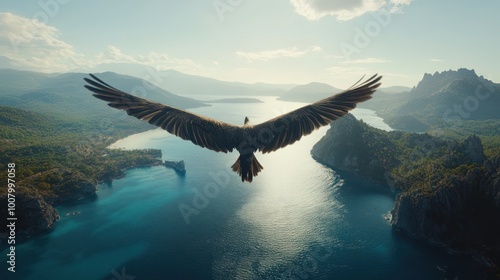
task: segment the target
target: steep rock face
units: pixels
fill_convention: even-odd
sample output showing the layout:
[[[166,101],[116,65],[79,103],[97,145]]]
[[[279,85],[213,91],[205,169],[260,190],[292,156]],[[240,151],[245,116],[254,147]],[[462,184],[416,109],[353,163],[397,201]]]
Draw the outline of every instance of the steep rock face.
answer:
[[[16,224],[16,230],[19,236],[28,235],[44,230],[50,229],[59,218],[57,211],[49,204],[45,200],[39,192],[35,189],[23,187],[18,187],[16,190],[16,208],[15,215],[17,219]],[[1,231],[5,232],[4,227]]]
[[[458,80],[475,80],[479,78],[483,79],[482,77],[478,77],[473,69],[469,70],[470,69],[461,68],[455,71],[452,70],[440,72],[436,72],[433,74],[425,73],[422,79],[414,89],[409,93],[417,95],[429,95],[434,93],[440,90],[452,82]]]
[[[385,132],[372,128],[349,115],[332,123],[330,130],[313,148],[311,154],[316,160],[337,170],[344,170],[371,180],[387,184],[401,191],[396,198],[395,205],[392,211],[392,223],[394,228],[412,237],[445,247],[450,250],[474,255],[490,266],[500,266],[500,203],[500,157],[487,160],[484,154],[481,139],[473,135],[462,141],[448,141],[428,135],[403,132]]]
[[[347,171],[374,181],[381,183],[385,183],[385,175],[396,162],[394,152],[395,148],[382,131],[370,127],[366,124],[357,120],[353,115],[349,114],[344,117],[333,122],[330,128],[322,139],[314,145],[311,153],[313,158],[319,162],[339,170]]]
[[[462,144],[462,148],[464,152],[473,162],[480,163],[484,162],[485,159],[483,147],[481,141],[477,136],[473,135],[464,140]]]
[[[54,202],[56,203],[63,202],[74,201],[93,196],[97,190],[96,183],[83,177],[77,177],[75,178],[70,178],[64,181],[64,183],[58,186],[56,191],[57,197]]]
[[[354,154],[347,151],[354,151],[354,143],[351,141],[345,141],[345,136],[353,137],[360,136],[361,132],[361,127],[355,120],[353,116],[350,114],[332,123],[330,128],[321,140],[313,146],[312,155],[315,159],[327,165],[352,170],[354,170],[359,167],[358,162],[358,158],[359,154]],[[343,154],[336,151],[344,151],[347,153]]]
[[[20,237],[24,237],[29,236],[35,233],[52,228],[55,222],[59,219],[59,215],[53,205],[59,203],[68,202],[95,195],[96,188],[96,184],[79,173],[71,172],[67,170],[53,170],[42,175],[47,176],[52,178],[51,191],[47,194],[35,187],[31,181],[27,180],[17,186],[15,194],[15,216],[17,217],[16,226],[16,230]],[[1,207],[0,212],[1,216],[3,217],[8,215],[6,207]],[[1,228],[0,232],[5,233],[7,228]]]
[[[45,200],[50,204],[56,204],[75,201],[95,195],[97,188],[97,182],[88,178],[80,172],[67,169],[53,169],[42,174],[39,176],[45,176],[50,185],[50,191],[48,192],[42,193]],[[35,175],[34,177],[23,182],[23,186],[30,187],[36,186]]]
[[[421,81],[406,95],[399,99],[393,98],[393,102],[389,101],[387,106],[380,106],[376,109],[389,125],[396,129],[415,132],[425,132],[434,126],[448,128],[452,125],[463,125],[461,121],[500,119],[498,107],[500,100],[500,85],[477,75],[475,71],[461,68],[455,71],[451,70],[424,75]]]
[[[466,175],[447,178],[431,189],[414,188],[399,194],[396,199],[395,206],[392,212],[392,221],[393,227],[415,238],[425,240],[431,243],[445,246],[452,250],[486,257],[487,263],[499,265],[500,259],[500,210],[500,157],[487,162],[482,166],[469,170]]]

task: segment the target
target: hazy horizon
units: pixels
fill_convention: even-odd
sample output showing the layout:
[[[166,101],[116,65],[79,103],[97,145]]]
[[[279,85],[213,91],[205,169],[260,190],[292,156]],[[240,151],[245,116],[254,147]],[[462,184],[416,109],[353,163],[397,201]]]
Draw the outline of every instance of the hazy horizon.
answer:
[[[384,87],[397,86],[414,87],[424,74],[464,68],[475,69],[478,74],[494,81],[500,80],[500,71],[493,60],[485,54],[495,53],[500,40],[497,36],[499,25],[494,23],[500,2],[494,1],[481,2],[455,1],[452,6],[447,2],[400,0],[375,0],[330,2],[297,0],[275,2],[253,1],[229,1],[225,0],[169,3],[149,1],[119,5],[109,2],[49,0],[29,3],[5,2],[0,9],[0,67],[51,73],[58,72],[89,71],[112,63],[134,63],[152,67],[157,70],[173,69],[187,74],[203,76],[225,81],[251,83],[290,84],[325,83],[341,88],[349,86],[363,75],[380,74],[384,76]]]

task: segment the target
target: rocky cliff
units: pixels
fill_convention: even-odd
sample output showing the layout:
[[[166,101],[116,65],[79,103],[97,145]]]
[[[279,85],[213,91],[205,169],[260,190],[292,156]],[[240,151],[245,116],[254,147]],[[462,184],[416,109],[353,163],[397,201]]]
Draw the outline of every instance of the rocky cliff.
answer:
[[[123,162],[113,162],[106,166],[107,170],[103,170],[99,176],[95,177],[89,177],[77,170],[66,168],[57,168],[36,174],[29,177],[16,183],[16,206],[15,214],[18,219],[16,226],[16,231],[19,237],[28,237],[32,234],[53,228],[55,222],[59,219],[59,215],[54,207],[64,203],[72,203],[79,200],[94,197],[97,190],[97,186],[98,182],[105,182],[109,183],[114,179],[123,177],[125,174],[125,169],[137,167],[144,167],[163,164],[161,160],[155,157],[147,158],[139,157],[130,159]],[[7,204],[7,195],[5,191],[0,194],[0,202]],[[7,207],[0,207],[0,217],[7,217]],[[161,157],[161,150],[149,150],[148,154]],[[0,228],[0,235],[5,235],[7,228]]]
[[[476,136],[471,136],[461,141],[440,139],[429,135],[403,132],[387,132],[375,129],[357,120],[349,115],[332,123],[331,127],[326,134],[313,148],[311,153],[316,160],[337,170],[344,170],[374,181],[389,185],[398,191],[392,215],[393,228],[412,237],[445,247],[449,250],[473,255],[491,267],[500,267],[500,200],[500,156],[487,160],[484,154],[481,140]]]
[[[321,163],[338,170],[347,171],[366,178],[381,183],[386,183],[384,174],[392,168],[398,162],[394,153],[396,148],[382,131],[370,127],[365,123],[357,121],[353,115],[349,114],[332,123],[330,128],[324,137],[317,143],[313,147],[311,154],[314,159]]]
[[[386,104],[374,103],[377,107],[372,106],[385,121],[395,129],[417,132],[427,132],[433,127],[438,126],[445,129],[451,126],[460,125],[464,122],[476,120],[498,120],[500,116],[498,106],[500,99],[500,85],[477,75],[474,70],[462,69],[425,74],[420,82],[407,94],[387,98],[381,98]]]
[[[36,189],[24,187],[16,187],[16,198],[15,217],[17,218],[16,225],[17,237],[26,237],[34,233],[52,228],[53,224],[59,219],[59,215],[52,205],[50,205]],[[0,210],[2,217],[7,217],[7,207],[3,207]],[[6,232],[3,228],[1,232]]]
[[[431,190],[422,188],[411,188],[407,191],[401,193],[397,196],[394,208],[391,212],[393,227],[412,237],[427,241],[433,244],[444,246],[451,251],[472,254],[491,266],[500,266],[500,157],[492,161],[486,161],[484,165],[468,170],[464,176],[450,176],[433,186]]]

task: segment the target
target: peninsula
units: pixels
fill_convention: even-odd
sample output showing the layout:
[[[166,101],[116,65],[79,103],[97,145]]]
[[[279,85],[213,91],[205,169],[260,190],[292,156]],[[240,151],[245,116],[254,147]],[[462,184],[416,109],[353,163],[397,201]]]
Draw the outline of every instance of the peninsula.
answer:
[[[335,169],[349,172],[380,184],[388,185],[395,193],[395,205],[391,212],[392,216],[391,222],[394,229],[414,238],[447,248],[450,252],[468,254],[473,256],[482,263],[495,270],[499,269],[500,261],[500,177],[500,155],[495,152],[494,148],[484,151],[482,141],[478,136],[473,135],[461,140],[448,140],[429,135],[395,131],[387,132],[372,127],[361,121],[357,121],[351,114],[334,122],[324,137],[313,147],[311,154],[317,161]]]

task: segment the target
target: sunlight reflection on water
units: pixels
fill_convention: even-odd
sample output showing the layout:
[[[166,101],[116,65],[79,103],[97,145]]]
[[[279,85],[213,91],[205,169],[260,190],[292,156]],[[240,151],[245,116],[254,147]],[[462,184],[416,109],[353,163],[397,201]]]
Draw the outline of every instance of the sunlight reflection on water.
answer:
[[[383,215],[391,209],[394,201],[387,188],[375,186],[359,178],[345,174],[340,175],[313,160],[310,154],[311,147],[326,133],[328,127],[324,127],[290,146],[269,154],[255,153],[264,168],[251,184],[242,182],[229,168],[237,158],[237,153],[215,153],[172,136],[159,128],[119,140],[114,146],[130,149],[155,148],[162,150],[163,159],[186,161],[186,176],[179,176],[173,171],[161,166],[128,170],[125,178],[113,181],[112,186],[101,186],[96,200],[58,207],[60,213],[81,212],[73,216],[63,216],[51,233],[34,238],[18,246],[20,277],[26,279],[114,279],[112,272],[126,268],[127,274],[139,279],[424,279],[443,279],[453,273],[444,274],[436,269],[436,265],[447,265],[450,271],[471,272],[463,262],[439,249],[434,250],[396,236]],[[191,111],[230,123],[241,125],[245,116],[250,116],[253,123],[261,122],[304,105],[299,103],[277,101],[274,97],[258,97],[267,103],[247,104],[217,104],[212,107],[197,108]],[[193,205],[193,198],[209,183],[215,183],[214,174],[224,179],[217,195],[211,197],[199,212],[190,216],[190,224],[186,224],[179,210],[180,203]],[[382,129],[385,125],[369,110],[355,109],[354,115]]]
[[[255,153],[264,168],[251,185],[235,183],[249,189],[245,202],[227,224],[223,236],[219,237],[224,246],[214,257],[213,274],[219,275],[247,276],[256,270],[252,267],[257,263],[264,270],[279,266],[296,258],[313,244],[336,244],[336,236],[331,234],[332,227],[335,228],[335,221],[342,221],[343,204],[335,199],[335,192],[343,183],[334,172],[313,160],[310,155],[311,148],[327,131],[329,127],[324,127],[290,146],[269,154]],[[278,115],[283,114],[305,105],[305,103],[285,102],[276,100],[275,97],[258,97],[266,103],[250,104],[216,104],[217,110],[212,107],[204,107],[191,110],[194,112],[234,124],[242,122],[245,116],[249,116],[253,124],[260,123]],[[113,147],[136,148],[162,148],[165,154],[174,154],[165,143],[157,140],[165,137],[166,132],[158,129],[127,137],[112,145]],[[353,113],[367,121],[380,122],[371,110],[357,109]],[[222,168],[228,168],[237,157],[236,153],[221,157],[226,159],[218,162]],[[237,175],[229,170],[232,182],[238,182]],[[195,150],[199,148],[187,143],[186,148]],[[168,142],[172,141],[182,145],[179,140],[168,137]],[[196,157],[202,162],[211,156]],[[189,157],[187,161],[188,171],[190,162]],[[244,110],[235,110],[235,108],[244,108]],[[248,231],[241,232],[242,227]],[[381,128],[386,128],[382,122]],[[212,166],[203,172],[207,172]]]

